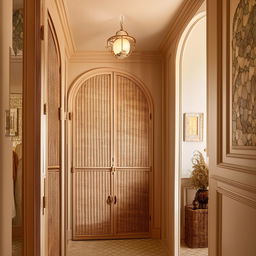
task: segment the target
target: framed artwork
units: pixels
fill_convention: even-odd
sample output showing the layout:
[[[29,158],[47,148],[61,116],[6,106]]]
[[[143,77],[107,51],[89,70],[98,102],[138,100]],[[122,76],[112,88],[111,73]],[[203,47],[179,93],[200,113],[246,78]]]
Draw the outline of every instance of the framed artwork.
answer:
[[[183,140],[187,142],[196,142],[203,141],[203,113],[185,113],[184,116],[184,138]]]

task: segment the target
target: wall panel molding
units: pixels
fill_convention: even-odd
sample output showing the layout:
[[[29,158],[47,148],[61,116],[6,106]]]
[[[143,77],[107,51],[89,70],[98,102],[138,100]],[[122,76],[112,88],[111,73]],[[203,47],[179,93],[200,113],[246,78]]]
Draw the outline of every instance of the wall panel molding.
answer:
[[[218,187],[216,191],[222,195],[226,196],[238,202],[246,205],[252,208],[256,209],[256,200],[245,196],[243,196],[231,190],[223,188],[224,187]]]
[[[255,193],[256,195],[256,187],[251,186],[243,183],[239,182],[226,178],[222,177],[223,176],[214,175],[210,177],[212,178],[211,179],[230,185],[251,193]]]
[[[252,174],[256,173],[256,147],[252,146],[232,146],[232,89],[231,64],[230,51],[231,47],[230,30],[230,15],[231,10],[230,5],[230,0],[225,0],[223,1],[218,1],[218,41],[218,50],[217,55],[219,68],[217,72],[218,74],[218,82],[219,86],[217,91],[218,105],[218,115],[217,136],[218,140],[217,147],[218,165],[222,168],[231,169],[240,172],[244,172]]]

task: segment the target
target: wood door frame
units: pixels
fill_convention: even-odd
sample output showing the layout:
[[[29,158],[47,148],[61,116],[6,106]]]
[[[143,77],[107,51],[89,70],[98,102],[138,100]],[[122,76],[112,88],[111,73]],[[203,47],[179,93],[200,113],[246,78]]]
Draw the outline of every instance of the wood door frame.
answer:
[[[67,108],[67,112],[70,120],[66,123],[67,135],[66,139],[67,143],[66,150],[66,154],[68,157],[67,174],[71,173],[72,169],[72,147],[68,147],[72,144],[72,126],[70,121],[72,118],[72,113],[73,101],[81,85],[87,80],[97,75],[106,74],[120,74],[126,77],[134,82],[141,89],[147,100],[152,119],[149,123],[149,136],[150,164],[152,167],[152,172],[151,176],[149,180],[149,213],[151,217],[151,220],[149,224],[149,236],[146,237],[151,237],[154,226],[153,219],[154,221],[154,179],[154,131],[154,109],[152,97],[149,91],[144,83],[140,79],[133,75],[129,73],[119,69],[113,68],[96,68],[88,71],[78,76],[72,84],[68,92]],[[71,219],[71,224],[73,221],[73,217],[68,215],[68,210],[69,209],[65,208],[65,216]],[[66,204],[72,208],[72,202],[68,204],[68,198],[66,198]],[[72,190],[69,194],[72,200]],[[119,237],[125,238],[129,236],[127,236],[123,235]],[[116,238],[119,236],[114,236],[111,238]],[[69,214],[72,215],[72,209]],[[68,180],[64,183],[68,184]],[[70,179],[72,179],[70,175]],[[72,180],[71,185],[72,187]]]
[[[40,177],[41,170],[40,161],[41,157],[40,142],[40,137],[41,131],[40,127],[41,119],[41,38],[40,36],[41,0],[24,0],[24,38],[23,81],[23,156],[23,168],[24,172],[23,179],[23,221],[24,225],[23,234],[24,239],[23,246],[23,256],[40,256],[40,220],[41,204]]]
[[[182,118],[182,83],[183,85],[182,76],[182,62],[184,51],[185,46],[188,39],[192,31],[197,24],[204,19],[206,19],[206,11],[202,11],[194,15],[194,16],[187,25],[184,30],[179,40],[176,53],[176,81],[175,85],[176,93],[176,116],[178,116],[178,121],[176,124],[176,135],[175,137],[176,149],[175,184],[175,202],[179,210],[175,215],[176,235],[179,239],[174,241],[176,253],[177,251],[179,256],[180,252],[181,228],[181,196],[182,192],[181,179],[181,161],[183,136],[183,132],[179,132],[184,129]]]
[[[45,166],[46,170],[45,171],[45,190],[46,202],[48,202],[49,196],[49,186],[48,177],[49,171],[52,167],[48,163],[48,119],[49,115],[48,114],[48,107],[49,109],[48,102],[48,67],[49,66],[48,59],[48,51],[49,33],[51,33],[55,47],[58,59],[59,75],[59,127],[60,131],[59,138],[60,139],[59,144],[59,166],[53,166],[54,168],[59,169],[59,211],[60,211],[59,218],[59,227],[60,231],[59,236],[59,247],[60,255],[63,255],[63,249],[62,242],[63,244],[62,234],[63,230],[62,219],[63,221],[62,214],[62,186],[64,186],[62,183],[62,171],[63,167],[62,162],[62,151],[63,143],[62,139],[63,129],[61,114],[62,106],[62,96],[63,92],[62,85],[62,60],[59,42],[53,20],[48,9],[47,11],[47,15],[44,27],[45,47],[44,52],[45,50],[45,59],[46,65],[45,74],[45,80],[47,84],[46,88],[44,88],[45,101],[47,113],[46,114],[46,126],[45,149],[45,153],[46,157]],[[47,205],[46,216],[46,222],[45,237],[44,235],[45,241],[45,251],[48,256],[49,250],[48,223],[48,219],[49,215],[48,214],[49,208]]]
[[[164,167],[166,170],[164,185],[164,200],[166,201],[165,214],[165,218],[166,228],[165,232],[168,255],[178,255],[178,244],[175,240],[177,237],[177,218],[176,209],[177,205],[176,194],[177,188],[176,179],[177,160],[176,151],[178,153],[176,139],[176,131],[178,128],[176,120],[178,120],[176,106],[177,108],[176,101],[176,57],[177,51],[180,39],[184,31],[191,20],[195,15],[205,1],[206,0],[193,0],[189,1],[185,1],[177,14],[176,19],[172,26],[170,28],[166,38],[163,43],[161,48],[164,54],[164,80],[165,82],[163,94],[163,104],[165,111],[163,116],[164,134]]]

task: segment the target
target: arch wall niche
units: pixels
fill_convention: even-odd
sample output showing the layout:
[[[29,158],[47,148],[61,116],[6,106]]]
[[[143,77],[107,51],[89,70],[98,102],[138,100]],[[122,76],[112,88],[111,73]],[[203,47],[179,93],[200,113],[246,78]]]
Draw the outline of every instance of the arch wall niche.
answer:
[[[69,118],[72,119],[73,111],[74,101],[81,87],[90,79],[97,76],[101,75],[108,74],[115,79],[116,75],[119,75],[126,78],[130,81],[137,85],[137,86],[144,96],[147,102],[150,117],[149,118],[149,149],[150,169],[151,167],[149,183],[150,188],[149,197],[149,217],[151,220],[149,224],[150,229],[148,233],[144,233],[136,234],[137,237],[146,237],[150,236],[155,237],[160,237],[160,228],[155,226],[154,219],[154,214],[156,206],[154,202],[154,192],[155,184],[154,180],[155,172],[153,147],[154,129],[153,116],[154,112],[153,105],[153,101],[150,93],[148,89],[142,81],[135,76],[123,71],[119,69],[111,68],[97,68],[88,71],[79,76],[73,83],[68,92],[67,109],[69,114]],[[72,227],[72,212],[71,208],[72,204],[72,194],[71,196],[72,188],[72,171],[71,173],[72,165],[72,150],[70,145],[72,145],[72,126],[70,120],[67,124],[67,152],[68,160],[67,177],[68,195],[67,200],[68,206],[66,210],[66,214],[68,218],[68,230],[69,234],[68,238],[71,239]]]

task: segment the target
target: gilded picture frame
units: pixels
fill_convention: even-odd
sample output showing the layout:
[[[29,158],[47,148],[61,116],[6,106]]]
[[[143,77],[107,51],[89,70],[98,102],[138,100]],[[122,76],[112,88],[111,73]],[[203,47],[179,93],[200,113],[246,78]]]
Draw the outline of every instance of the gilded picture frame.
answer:
[[[203,141],[203,122],[204,114],[202,113],[184,113],[184,136],[183,140],[186,142],[198,142]]]

